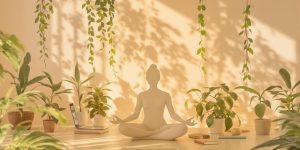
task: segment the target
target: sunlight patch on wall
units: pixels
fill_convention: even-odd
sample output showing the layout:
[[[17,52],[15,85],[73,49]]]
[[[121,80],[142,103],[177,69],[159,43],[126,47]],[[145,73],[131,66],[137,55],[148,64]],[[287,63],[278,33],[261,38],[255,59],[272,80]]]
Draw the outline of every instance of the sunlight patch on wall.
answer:
[[[296,48],[297,44],[295,40],[291,37],[268,25],[259,20],[260,19],[253,18],[253,19],[254,24],[253,33],[256,38],[263,38],[261,44],[265,44],[266,45],[280,56],[285,59],[293,63],[297,63],[297,56],[296,52],[297,52]],[[254,41],[254,45],[256,49],[260,49],[262,52],[263,54],[264,49],[261,49],[260,48]]]

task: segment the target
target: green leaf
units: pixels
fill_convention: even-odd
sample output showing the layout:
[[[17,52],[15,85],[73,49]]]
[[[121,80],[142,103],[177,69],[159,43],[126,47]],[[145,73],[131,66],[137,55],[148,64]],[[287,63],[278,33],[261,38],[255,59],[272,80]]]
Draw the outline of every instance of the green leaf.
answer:
[[[266,100],[261,102],[265,103],[264,104],[270,108],[271,108],[271,104],[269,100]]]
[[[196,109],[197,115],[201,117],[203,114],[203,106],[200,102],[196,107]]]
[[[246,91],[254,94],[259,96],[261,94],[259,92],[254,89],[247,86],[239,86],[234,89],[242,89]]]
[[[300,85],[300,81],[299,81],[293,86],[292,90],[293,92],[295,88],[299,85]]]
[[[80,80],[80,72],[79,71],[78,62],[76,62],[75,70],[74,74],[76,82],[78,82],[79,84]]]
[[[225,83],[221,84],[221,88],[226,92],[229,92],[229,87],[225,84],[223,84]]]
[[[206,120],[206,123],[208,127],[211,127],[214,121],[214,119],[213,115],[209,115]]]
[[[197,92],[201,93],[201,90],[199,89],[194,89],[196,88],[192,89],[191,89],[187,91],[188,94],[192,92]]]
[[[225,124],[226,130],[224,131],[228,131],[233,125],[233,122],[231,118],[230,117],[226,117],[228,118],[225,118]]]
[[[42,76],[38,76],[34,78],[27,83],[27,86],[29,86],[29,85],[37,83],[45,78],[45,76],[41,75]]]
[[[238,95],[234,92],[229,92],[229,95],[235,100],[237,100],[238,99]]]
[[[231,109],[233,106],[233,101],[231,97],[225,97],[225,100]]]
[[[205,108],[208,112],[211,108],[212,109],[215,104],[215,102],[210,101],[206,103]]]
[[[0,66],[0,77],[3,77],[4,71],[4,69],[1,63]]]
[[[285,69],[283,68],[282,67],[279,71],[280,74],[286,85],[290,90],[291,88],[291,80],[289,72]]]
[[[258,118],[259,116],[259,119],[262,119],[264,115],[265,111],[265,105],[260,103],[261,104],[257,104],[255,107],[255,112]]]

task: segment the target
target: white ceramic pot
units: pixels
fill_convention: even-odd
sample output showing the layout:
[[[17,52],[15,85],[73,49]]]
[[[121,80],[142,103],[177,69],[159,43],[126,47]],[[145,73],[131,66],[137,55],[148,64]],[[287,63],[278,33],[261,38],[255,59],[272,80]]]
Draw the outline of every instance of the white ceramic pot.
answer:
[[[96,115],[93,119],[93,126],[98,127],[104,127],[106,122],[106,118],[100,115]]]
[[[255,125],[256,135],[268,135],[270,134],[271,124],[271,120],[269,119],[256,119],[255,121]]]
[[[225,130],[225,119],[214,119],[214,121],[211,127],[210,128],[210,133],[213,134],[223,134]]]
[[[79,126],[85,126],[87,123],[87,113],[84,111],[80,112],[76,112],[76,116],[78,120]]]

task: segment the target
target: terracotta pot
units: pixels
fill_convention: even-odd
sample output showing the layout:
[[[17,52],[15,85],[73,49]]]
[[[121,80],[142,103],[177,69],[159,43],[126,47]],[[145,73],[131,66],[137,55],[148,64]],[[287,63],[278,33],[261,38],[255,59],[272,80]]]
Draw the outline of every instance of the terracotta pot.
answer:
[[[256,119],[255,121],[255,125],[256,135],[268,135],[270,134],[271,124],[271,120],[269,119]]]
[[[34,113],[30,111],[11,111],[13,112],[8,112],[8,119],[9,123],[13,125],[12,129],[16,129],[14,128],[20,123],[26,121],[31,121],[29,122],[24,124],[24,126],[28,126],[28,128],[26,129],[30,130],[31,128],[32,123],[34,118]]]
[[[93,119],[93,126],[97,127],[101,127],[105,126],[106,120],[106,118],[100,115],[96,115]]]
[[[213,134],[223,134],[225,130],[225,119],[214,119],[214,121],[211,127],[210,128],[210,133]]]
[[[47,132],[54,132],[55,128],[55,122],[52,120],[43,120],[44,131]]]

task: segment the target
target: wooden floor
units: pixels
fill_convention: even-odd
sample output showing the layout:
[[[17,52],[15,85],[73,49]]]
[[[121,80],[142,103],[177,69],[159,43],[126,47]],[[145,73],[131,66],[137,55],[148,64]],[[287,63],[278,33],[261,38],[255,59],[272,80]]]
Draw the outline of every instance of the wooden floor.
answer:
[[[278,135],[273,134],[266,136],[257,136],[252,132],[245,134],[247,137],[247,139],[227,139],[219,140],[219,145],[202,145],[194,143],[193,140],[187,137],[187,133],[185,136],[181,137],[174,141],[145,140],[132,140],[132,139],[119,134],[115,125],[110,126],[109,132],[104,134],[74,134],[74,127],[62,127],[57,129],[56,132],[51,134],[55,137],[65,142],[70,149],[83,150],[203,150],[201,149],[210,150],[248,150],[256,145],[265,141],[272,138],[276,137]],[[189,133],[202,132],[206,132],[198,128],[193,128],[189,129]],[[33,128],[33,130],[38,130],[41,128]]]

